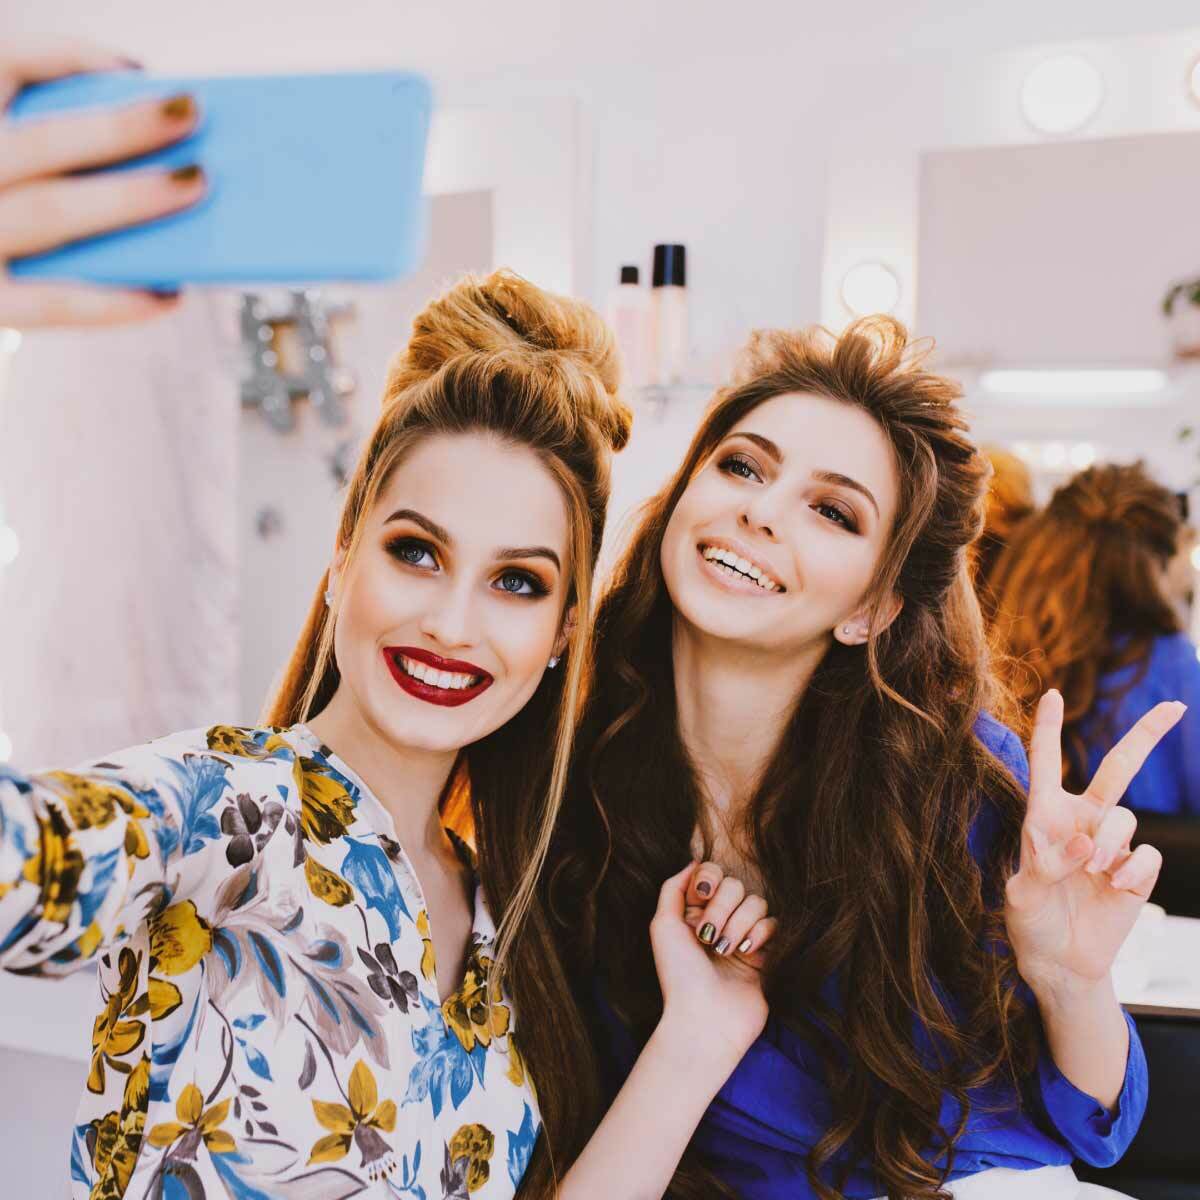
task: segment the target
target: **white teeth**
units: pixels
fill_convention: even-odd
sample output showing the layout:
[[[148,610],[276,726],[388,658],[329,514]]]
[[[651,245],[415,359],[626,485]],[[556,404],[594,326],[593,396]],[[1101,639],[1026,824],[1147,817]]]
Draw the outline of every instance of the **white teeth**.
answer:
[[[481,677],[435,670],[427,665],[400,655],[399,660],[404,671],[411,676],[428,685],[448,690],[462,690],[476,685]]]
[[[701,552],[705,559],[720,565],[730,576],[751,580],[766,592],[782,590],[782,586],[750,561],[740,557],[732,552],[719,547],[703,546]]]

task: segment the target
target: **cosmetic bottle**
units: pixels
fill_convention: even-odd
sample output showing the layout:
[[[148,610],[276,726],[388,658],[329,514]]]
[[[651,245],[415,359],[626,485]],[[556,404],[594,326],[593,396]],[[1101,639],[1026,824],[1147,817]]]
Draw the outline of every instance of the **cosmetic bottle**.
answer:
[[[650,347],[649,308],[645,292],[639,282],[639,268],[634,265],[623,265],[620,270],[620,284],[611,291],[608,302],[607,319],[615,335],[621,354],[626,385],[634,389],[646,386],[650,381]]]
[[[687,302],[685,246],[678,244],[657,244],[654,248],[651,300],[651,321],[653,344],[652,382],[659,386],[669,386],[683,382],[687,368]]]

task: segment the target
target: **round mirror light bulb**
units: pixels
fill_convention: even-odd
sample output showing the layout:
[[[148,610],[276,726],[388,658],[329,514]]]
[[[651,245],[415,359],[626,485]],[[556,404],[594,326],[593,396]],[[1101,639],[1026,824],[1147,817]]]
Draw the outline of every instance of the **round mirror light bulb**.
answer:
[[[1047,134],[1067,134],[1081,129],[1095,116],[1104,98],[1104,80],[1095,64],[1078,55],[1062,55],[1042,61],[1029,72],[1021,89],[1021,107],[1026,120],[1037,131]]]
[[[896,274],[886,265],[876,262],[863,262],[849,269],[843,277],[841,288],[842,300],[848,310],[857,316],[864,316],[877,313],[890,313],[894,311],[900,299],[900,285]]]

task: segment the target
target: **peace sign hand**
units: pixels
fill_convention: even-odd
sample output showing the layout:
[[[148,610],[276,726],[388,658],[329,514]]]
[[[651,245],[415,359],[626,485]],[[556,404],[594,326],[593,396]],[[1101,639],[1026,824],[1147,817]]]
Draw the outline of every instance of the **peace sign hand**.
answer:
[[[1006,885],[1006,925],[1020,973],[1036,994],[1060,995],[1089,988],[1107,977],[1116,955],[1155,885],[1163,859],[1157,849],[1145,844],[1130,852],[1137,821],[1130,809],[1117,807],[1120,799],[1154,747],[1179,720],[1187,707],[1177,702],[1163,702],[1152,709],[1109,751],[1083,795],[1073,795],[1062,787],[1062,696],[1052,689],[1039,702],[1030,752],[1031,782],[1027,812],[1022,831],[1019,868]]]

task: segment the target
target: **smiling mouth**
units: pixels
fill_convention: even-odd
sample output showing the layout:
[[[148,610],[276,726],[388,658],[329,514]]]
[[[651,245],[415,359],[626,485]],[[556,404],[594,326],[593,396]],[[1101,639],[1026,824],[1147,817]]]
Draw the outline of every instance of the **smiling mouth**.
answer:
[[[733,579],[754,585],[765,593],[783,593],[787,589],[757,564],[739,556],[732,551],[720,546],[702,543],[697,548],[704,560],[715,570]]]
[[[429,652],[411,647],[389,647],[384,652],[385,660],[394,679],[409,694],[428,702],[443,706],[456,706],[470,701],[487,689],[493,681],[493,676],[470,663],[443,659]]]

